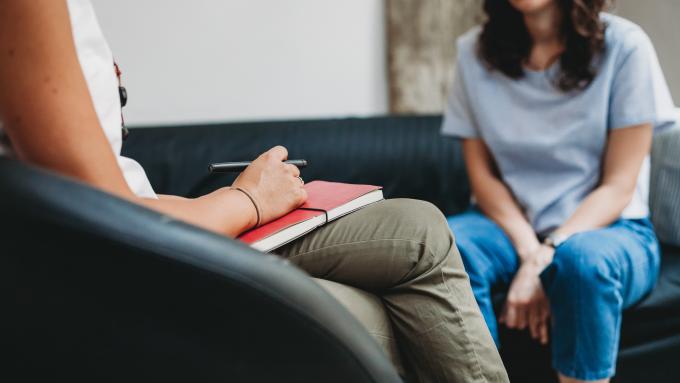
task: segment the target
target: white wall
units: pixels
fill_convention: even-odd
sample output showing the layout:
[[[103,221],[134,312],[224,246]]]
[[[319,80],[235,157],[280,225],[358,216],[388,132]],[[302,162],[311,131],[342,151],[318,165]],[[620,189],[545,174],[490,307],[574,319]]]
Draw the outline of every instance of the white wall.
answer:
[[[171,124],[193,122],[356,116],[383,114],[388,112],[386,53],[383,0],[93,0],[102,26],[116,57],[124,71],[124,80],[130,94],[130,102],[124,110],[129,125]],[[680,12],[680,0],[617,0],[617,13],[642,25],[654,42],[676,103],[680,104],[680,25],[676,19]]]
[[[383,6],[383,0],[93,0],[102,28],[124,73],[124,81],[129,91],[130,101],[124,112],[128,125],[140,125],[190,122],[319,117],[384,114],[388,111]]]

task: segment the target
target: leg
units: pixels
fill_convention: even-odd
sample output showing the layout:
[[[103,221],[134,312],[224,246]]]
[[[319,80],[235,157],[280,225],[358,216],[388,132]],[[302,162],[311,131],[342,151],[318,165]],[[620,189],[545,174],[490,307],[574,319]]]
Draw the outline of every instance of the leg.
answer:
[[[497,320],[494,312],[492,298],[492,289],[500,285],[505,287],[509,285],[518,267],[518,258],[511,242],[500,227],[480,212],[473,210],[466,213],[448,218],[449,225],[456,236],[456,243],[462,257],[467,272],[469,276],[474,295],[495,342],[499,345]]]
[[[314,279],[320,285],[348,310],[366,329],[377,342],[385,352],[400,375],[404,376],[405,372],[398,348],[397,349],[396,338],[388,317],[382,300],[375,295],[353,287],[322,279]]]
[[[553,262],[540,276],[550,301],[553,320],[553,366],[563,377],[585,381],[605,380],[613,376],[619,343],[622,310],[634,304],[652,289],[658,275],[660,257],[657,241],[650,223],[645,220],[622,220],[606,228],[575,235],[556,250]]]
[[[281,249],[279,253],[315,277],[345,284],[376,294],[382,299],[395,331],[406,364],[420,382],[444,381],[451,382],[507,382],[507,375],[472,294],[467,276],[455,246],[453,237],[441,213],[432,204],[411,200],[388,200],[368,207],[323,227],[311,234]]]

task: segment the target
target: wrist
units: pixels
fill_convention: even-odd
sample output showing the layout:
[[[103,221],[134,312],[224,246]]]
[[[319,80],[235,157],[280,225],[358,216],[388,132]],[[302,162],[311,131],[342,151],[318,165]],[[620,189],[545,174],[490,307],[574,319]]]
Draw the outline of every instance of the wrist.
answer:
[[[554,249],[545,245],[541,245],[538,250],[528,257],[522,260],[522,265],[528,265],[541,271],[551,263],[553,259],[554,253]]]
[[[532,241],[528,241],[514,246],[517,254],[521,261],[530,260],[538,251],[541,247],[541,243],[535,237]]]
[[[244,219],[242,232],[252,229],[260,224],[259,220],[261,219],[258,208],[256,204],[247,193],[238,189],[230,187],[224,189],[224,192],[228,194],[233,198],[238,199],[238,206],[242,207],[240,214],[241,218]]]

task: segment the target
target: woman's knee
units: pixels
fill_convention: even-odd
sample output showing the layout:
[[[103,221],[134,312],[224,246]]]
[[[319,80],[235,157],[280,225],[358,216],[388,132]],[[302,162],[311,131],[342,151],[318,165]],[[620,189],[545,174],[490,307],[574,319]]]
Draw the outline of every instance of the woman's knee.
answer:
[[[447,222],[455,237],[457,246],[462,253],[471,252],[476,252],[490,242],[497,244],[502,244],[503,247],[512,249],[512,245],[502,229],[497,224],[480,212],[475,210],[472,210],[467,212],[453,216],[447,218]]]
[[[544,273],[544,279],[554,284],[571,287],[578,286],[582,289],[591,289],[594,293],[599,288],[613,284],[616,281],[612,277],[615,272],[615,263],[610,250],[600,237],[594,231],[575,235],[562,245],[556,249],[553,262]],[[574,291],[578,289],[571,288],[567,291]]]
[[[468,210],[470,211],[448,217],[447,222],[452,231],[458,236],[463,234],[467,237],[473,236],[478,233],[488,230],[495,230],[499,229],[495,223],[479,211],[475,210]]]

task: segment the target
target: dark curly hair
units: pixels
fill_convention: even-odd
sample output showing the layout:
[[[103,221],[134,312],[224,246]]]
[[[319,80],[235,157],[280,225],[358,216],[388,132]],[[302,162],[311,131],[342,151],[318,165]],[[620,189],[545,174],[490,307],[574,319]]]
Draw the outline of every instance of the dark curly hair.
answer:
[[[598,55],[604,51],[606,26],[601,20],[599,15],[610,3],[606,0],[556,0],[564,16],[561,33],[566,48],[560,57],[561,72],[554,78],[555,86],[565,92],[587,89],[598,72],[594,63]],[[484,8],[487,18],[478,42],[478,53],[481,59],[491,69],[498,70],[514,80],[524,77],[524,64],[529,57],[532,46],[532,41],[521,13],[512,6],[508,0],[484,0]]]

